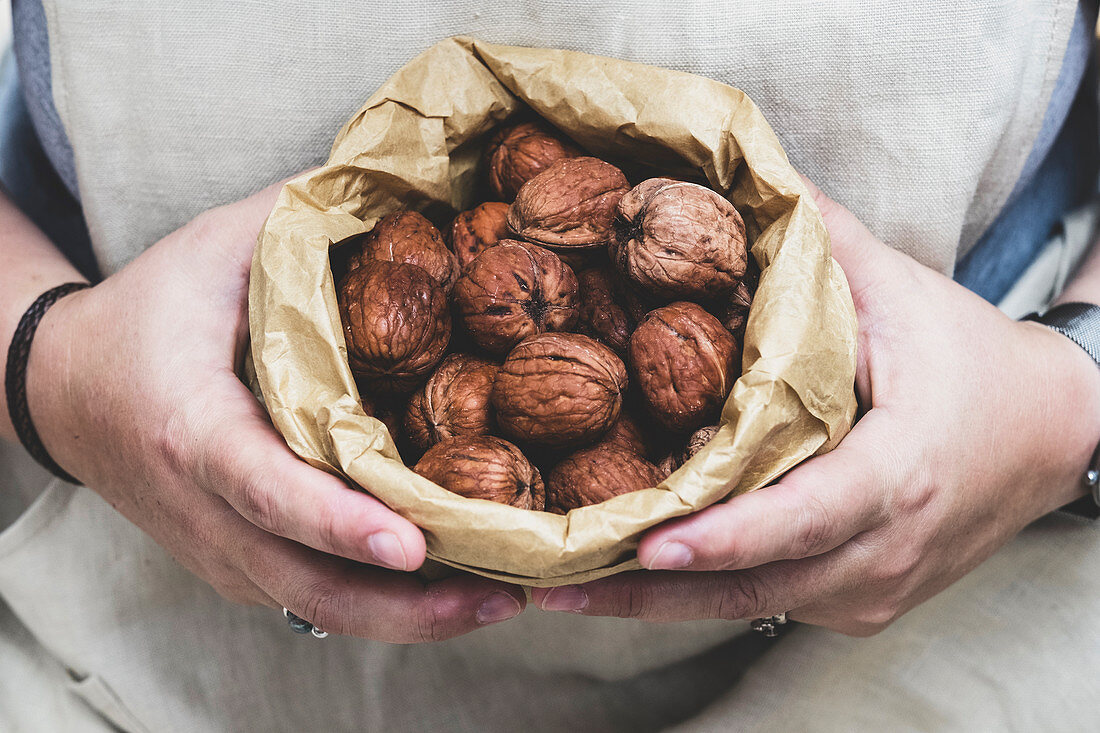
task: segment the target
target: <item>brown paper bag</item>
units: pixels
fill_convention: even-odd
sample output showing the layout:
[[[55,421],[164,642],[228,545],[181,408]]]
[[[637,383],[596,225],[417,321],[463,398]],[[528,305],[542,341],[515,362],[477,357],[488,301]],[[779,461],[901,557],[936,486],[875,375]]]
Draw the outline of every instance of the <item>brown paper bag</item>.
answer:
[[[854,392],[856,319],[845,277],[830,255],[829,242],[820,214],[760,111],[740,90],[697,76],[574,52],[501,46],[458,37],[437,43],[398,71],[339,132],[327,164],[286,184],[261,233],[252,266],[249,305],[252,352],[258,382],[274,424],[294,451],[313,466],[344,475],[423,529],[431,559],[486,576],[536,586],[581,582],[640,567],[634,554],[641,533],[656,524],[765,485],[810,455],[833,447],[850,428],[856,411]],[[753,236],[752,253],[763,270],[746,331],[742,373],[724,407],[720,432],[700,453],[658,487],[635,492],[561,516],[459,497],[405,468],[384,425],[363,413],[347,358],[329,260],[331,244],[372,228],[380,217],[404,205],[444,217],[475,204],[476,166],[489,131],[526,104],[596,156],[639,168],[643,175],[702,175],[740,209]]]

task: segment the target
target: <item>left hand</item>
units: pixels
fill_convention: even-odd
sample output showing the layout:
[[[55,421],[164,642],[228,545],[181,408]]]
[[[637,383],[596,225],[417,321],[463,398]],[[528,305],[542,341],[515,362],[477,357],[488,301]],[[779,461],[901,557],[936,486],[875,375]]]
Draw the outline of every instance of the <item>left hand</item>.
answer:
[[[835,450],[804,462],[773,485],[655,527],[641,541],[637,557],[649,571],[627,573],[576,586],[533,590],[534,602],[543,609],[661,621],[755,618],[788,612],[790,618],[854,635],[872,635],[970,571],[1032,521],[1082,495],[1082,475],[1100,436],[1100,371],[1084,351],[1068,339],[1038,324],[1013,321],[974,293],[879,242],[851,213],[810,185],[833,242],[833,254],[846,273],[859,319],[857,393],[867,412]]]

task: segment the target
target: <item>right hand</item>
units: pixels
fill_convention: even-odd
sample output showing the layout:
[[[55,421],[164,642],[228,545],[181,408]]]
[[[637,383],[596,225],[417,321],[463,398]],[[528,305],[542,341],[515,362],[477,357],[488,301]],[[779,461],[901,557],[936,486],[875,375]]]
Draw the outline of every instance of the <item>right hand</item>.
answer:
[[[425,541],[419,529],[375,499],[294,456],[235,372],[247,344],[247,278],[257,235],[281,188],[279,183],[247,199],[209,211],[150,247],[130,264],[95,287],[62,299],[47,312],[36,335],[27,371],[30,412],[44,444],[57,463],[96,492],[223,596],[237,602],[284,607],[326,631],[391,642],[418,642],[450,638],[519,614],[526,602],[520,588],[466,574],[427,584],[408,572],[417,569],[425,560]]]

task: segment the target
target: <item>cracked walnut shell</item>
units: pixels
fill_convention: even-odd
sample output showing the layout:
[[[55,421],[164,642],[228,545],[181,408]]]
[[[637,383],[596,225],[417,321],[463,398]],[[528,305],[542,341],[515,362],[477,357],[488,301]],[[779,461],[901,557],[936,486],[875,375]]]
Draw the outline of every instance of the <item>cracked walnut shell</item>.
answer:
[[[548,473],[546,480],[546,510],[563,514],[573,509],[598,503],[619,495],[657,486],[663,479],[661,472],[656,466],[634,453],[611,446],[601,444],[572,454],[561,461]]]
[[[629,356],[640,389],[648,409],[655,419],[668,429],[679,432],[691,431],[715,420],[739,373],[739,348],[733,336],[717,319],[695,303],[677,302],[650,312],[631,337]]]
[[[494,423],[490,401],[491,391],[499,366],[488,360],[465,354],[451,354],[444,359],[422,387],[414,393],[409,402],[405,417],[405,431],[410,442],[421,451],[445,439],[461,436],[486,435],[492,431]]]
[[[500,241],[507,238],[507,216],[510,205],[500,202],[486,202],[472,209],[461,213],[453,220],[450,231],[451,246],[458,261],[460,270],[465,268],[481,252],[495,245]]]
[[[494,501],[523,509],[542,510],[545,505],[545,489],[541,475],[516,446],[502,439],[491,436],[462,436],[443,441],[430,448],[413,468],[415,472],[448,490],[465,497]]]
[[[444,355],[451,335],[451,320],[446,295],[435,280],[423,269],[414,265],[370,260],[349,271],[338,288],[338,301],[347,349],[349,366],[374,389],[409,389],[429,373]]]
[[[456,257],[446,246],[438,229],[421,214],[410,210],[399,210],[381,218],[372,230],[355,238],[355,245],[358,249],[349,261],[349,269],[353,269],[370,260],[381,260],[415,265],[422,268],[438,282],[445,292],[450,292],[458,275],[459,269]]]
[[[620,199],[614,223],[615,235],[609,249],[612,261],[622,275],[637,284],[643,291],[665,300],[721,298],[733,292],[745,274],[747,265],[745,225],[741,216],[729,201],[710,189],[696,184],[668,179],[657,178],[644,181]]]
[[[663,459],[658,465],[666,477],[677,470],[693,457],[708,443],[713,439],[720,429],[720,425],[708,425],[697,430],[687,439],[686,443],[681,449],[674,451]]]
[[[486,151],[486,161],[488,166],[490,187],[504,201],[511,202],[524,184],[558,160],[580,156],[580,151],[551,130],[547,125],[534,122],[526,122],[504,128],[495,134]]]
[[[508,224],[510,229],[524,239],[552,249],[571,250],[606,246],[612,238],[612,223],[619,200],[631,187],[621,171],[613,165],[592,157],[578,157],[559,160],[526,183],[520,190],[509,211]]]
[[[751,261],[745,275],[731,296],[719,301],[711,311],[727,329],[739,339],[743,339],[748,316],[759,280],[759,270]]]
[[[577,319],[577,281],[573,271],[552,252],[537,246],[512,240],[505,240],[475,257],[457,282],[454,294],[455,302],[469,336],[478,346],[493,354],[503,356],[524,338],[547,331],[562,331],[571,327]]]
[[[508,435],[520,440],[552,448],[566,447],[594,440],[607,431],[619,416],[627,383],[627,374],[624,364],[609,348],[586,336],[567,333],[547,333],[526,338],[508,356],[497,375],[492,394],[492,403],[496,411],[498,425]]]

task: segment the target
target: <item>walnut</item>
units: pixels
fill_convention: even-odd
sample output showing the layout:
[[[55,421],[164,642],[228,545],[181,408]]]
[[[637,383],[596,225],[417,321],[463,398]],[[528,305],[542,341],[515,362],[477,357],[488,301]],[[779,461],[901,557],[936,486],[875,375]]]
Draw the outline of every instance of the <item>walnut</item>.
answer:
[[[563,514],[573,509],[598,503],[622,494],[657,486],[663,479],[658,468],[638,455],[615,447],[601,444],[572,454],[561,461],[549,472],[546,481],[546,507],[548,511]]]
[[[664,456],[655,464],[657,467],[662,479],[666,479],[682,465],[678,461],[678,453],[674,452]]]
[[[616,291],[615,277],[611,271],[606,268],[591,268],[581,271],[578,276],[579,296],[580,303],[577,330],[596,339],[609,346],[620,355],[625,355],[630,336],[637,324],[637,319],[632,314],[631,310],[621,302]]]
[[[501,129],[492,139],[486,151],[486,159],[491,187],[501,200],[511,202],[523,185],[559,159],[575,157],[581,154],[579,150],[555,133],[546,125],[533,122],[526,122]]]
[[[663,459],[658,466],[666,477],[677,470],[695,455],[708,443],[712,440],[720,429],[720,425],[709,425],[701,428],[691,434],[686,443],[681,449],[674,451]]]
[[[401,431],[402,423],[399,415],[387,404],[366,393],[364,384],[360,389],[360,401],[365,413],[369,416],[376,418],[384,424],[395,442],[400,441],[403,436]]]
[[[492,399],[500,428],[508,435],[524,441],[553,448],[567,447],[594,440],[606,431],[619,416],[627,383],[626,369],[622,362],[609,348],[590,338],[579,334],[546,333],[525,339],[509,355],[502,366],[494,385]]]
[[[732,333],[737,336],[743,336],[744,330],[752,300],[753,295],[746,283],[742,281],[732,295],[730,300],[720,312],[720,322]]]
[[[406,434],[413,445],[422,450],[450,437],[490,434],[494,426],[490,402],[492,386],[499,366],[485,359],[464,354],[451,354],[444,359],[425,384],[410,399],[405,417]]]
[[[619,417],[607,432],[601,438],[597,445],[614,446],[642,457],[647,457],[653,453],[653,443],[651,437],[632,413],[632,411],[624,407],[621,411]]]
[[[366,261],[346,274],[338,289],[338,300],[351,369],[361,375],[372,389],[409,389],[430,372],[444,355],[451,334],[451,320],[445,293],[431,276],[419,266],[382,261]]]
[[[577,157],[557,161],[522,187],[509,211],[508,222],[510,229],[522,238],[550,248],[573,250],[606,246],[612,238],[612,222],[617,204],[630,187],[623,173],[613,165],[592,157]]]
[[[452,223],[450,231],[451,245],[459,264],[460,269],[464,268],[481,252],[493,246],[503,239],[507,238],[507,216],[510,205],[500,202],[486,202],[471,210],[460,213]]]
[[[694,430],[715,419],[739,372],[739,348],[734,338],[717,319],[695,303],[677,302],[650,312],[631,337],[629,355],[639,387],[651,414],[668,429],[679,432]]]
[[[554,253],[537,246],[512,240],[505,240],[477,256],[463,272],[455,288],[455,303],[469,335],[478,346],[491,353],[503,356],[526,337],[547,331],[561,331],[570,328],[577,319],[577,281],[573,272]]]
[[[349,260],[349,269],[353,269],[370,260],[382,260],[416,265],[426,270],[449,294],[458,276],[459,268],[454,254],[446,246],[438,229],[422,215],[410,210],[400,210],[382,217],[370,232],[358,236],[353,240],[358,250]]]
[[[615,236],[608,249],[613,262],[621,273],[655,296],[665,300],[718,298],[731,295],[745,273],[747,264],[745,226],[741,216],[729,201],[710,189],[693,183],[658,178],[644,181],[620,199],[614,223]]]
[[[545,491],[542,476],[515,445],[494,436],[463,436],[445,440],[431,447],[414,467],[414,471],[450,491],[468,498],[490,500],[524,509],[543,510],[545,505]]]
[[[748,315],[758,282],[759,270],[751,263],[744,277],[730,297],[720,301],[712,308],[707,309],[730,331],[739,339],[743,338]]]
[[[656,301],[639,291],[636,284],[624,278],[615,271],[613,281],[613,294],[623,306],[627,314],[636,324],[641,322],[649,312],[666,303]]]

